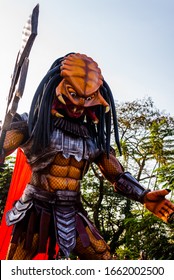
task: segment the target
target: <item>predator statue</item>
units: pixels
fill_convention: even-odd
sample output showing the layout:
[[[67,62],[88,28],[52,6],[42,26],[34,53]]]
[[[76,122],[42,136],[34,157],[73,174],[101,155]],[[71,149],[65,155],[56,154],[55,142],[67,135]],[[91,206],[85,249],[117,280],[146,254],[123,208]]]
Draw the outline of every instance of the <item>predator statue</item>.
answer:
[[[129,172],[125,172],[122,166],[117,159],[110,145],[111,119],[113,119],[116,141],[118,149],[121,153],[119,142],[116,114],[112,93],[108,85],[104,79],[96,62],[91,58],[83,54],[71,53],[56,60],[39,85],[33,99],[29,114],[15,115],[10,129],[7,131],[3,147],[4,157],[19,147],[23,150],[32,171],[31,180],[27,185],[20,199],[14,203],[14,207],[7,213],[7,225],[14,225],[12,237],[8,252],[7,259],[11,260],[22,259],[31,259],[38,253],[48,252],[49,259],[54,259],[56,244],[58,244],[61,253],[67,258],[72,252],[83,260],[106,260],[111,259],[110,249],[98,231],[89,219],[82,205],[80,195],[80,182],[88,170],[91,163],[96,163],[104,177],[112,184],[115,191],[128,198],[139,202],[154,214],[166,222],[173,221],[174,205],[164,197],[168,194],[168,190],[149,191],[144,188]]]

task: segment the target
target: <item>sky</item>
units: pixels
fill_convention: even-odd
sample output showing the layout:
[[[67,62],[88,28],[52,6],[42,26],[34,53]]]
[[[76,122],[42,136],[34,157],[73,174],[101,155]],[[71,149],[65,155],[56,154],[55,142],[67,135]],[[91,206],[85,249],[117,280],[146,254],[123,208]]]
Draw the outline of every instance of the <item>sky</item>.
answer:
[[[174,71],[174,0],[88,0],[84,1],[80,0],[68,0],[64,1],[56,0],[7,0],[0,0],[0,32],[1,36],[0,53],[0,119],[4,118],[6,103],[17,53],[20,47],[22,35],[22,29],[36,4],[40,5],[38,33],[30,54],[30,62],[26,85],[23,97],[19,104],[18,113],[28,112],[35,90],[53,62],[58,58],[70,52],[76,52],[83,53],[93,58],[98,64],[106,81],[110,86],[115,100],[119,102],[130,101],[151,97],[156,107],[161,111],[174,116],[174,83],[173,79]]]

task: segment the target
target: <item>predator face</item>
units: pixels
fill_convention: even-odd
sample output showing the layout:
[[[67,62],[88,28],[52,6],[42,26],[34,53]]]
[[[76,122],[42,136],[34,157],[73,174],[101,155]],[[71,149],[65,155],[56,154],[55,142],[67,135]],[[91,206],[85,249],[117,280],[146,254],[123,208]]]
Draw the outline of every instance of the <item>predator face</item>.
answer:
[[[101,71],[98,66],[96,62],[92,60],[93,59],[82,54],[77,53],[75,54],[71,54],[64,58],[62,62],[60,67],[62,80],[56,89],[56,95],[53,102],[51,113],[58,117],[63,117],[67,116],[71,118],[79,118],[86,115],[90,117],[94,123],[98,123],[98,120],[95,114],[96,106],[101,105],[105,107],[105,112],[109,112],[109,105],[106,101],[102,96],[99,89],[103,82]]]
[[[55,60],[46,74],[41,81],[34,95],[30,110],[28,124],[29,135],[33,140],[32,149],[33,153],[37,153],[39,146],[42,150],[49,146],[52,133],[55,125],[64,125],[65,131],[68,125],[74,128],[76,124],[79,127],[85,123],[89,129],[90,133],[94,135],[95,140],[100,150],[105,150],[108,156],[110,152],[111,125],[113,122],[115,140],[121,155],[121,149],[119,141],[117,118],[115,104],[112,93],[109,86],[102,75],[97,63],[91,58],[83,54],[76,53],[72,53],[59,58]],[[51,118],[50,114],[55,117]]]

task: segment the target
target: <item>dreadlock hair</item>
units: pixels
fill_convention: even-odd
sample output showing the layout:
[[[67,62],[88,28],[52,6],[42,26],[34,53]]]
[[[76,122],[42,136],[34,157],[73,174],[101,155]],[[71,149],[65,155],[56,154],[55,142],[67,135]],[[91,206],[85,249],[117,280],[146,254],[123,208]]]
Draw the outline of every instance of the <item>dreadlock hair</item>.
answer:
[[[33,139],[32,152],[35,153],[41,149],[45,149],[50,143],[50,135],[52,131],[53,127],[53,123],[52,119],[51,110],[52,105],[55,94],[55,90],[59,83],[61,82],[62,78],[60,75],[60,69],[61,63],[67,55],[74,53],[70,53],[65,56],[57,59],[53,64],[45,76],[40,83],[34,95],[29,114],[29,119],[28,124],[30,137]],[[103,84],[100,88],[100,92],[103,97],[110,106],[110,110],[105,115],[105,108],[102,106],[97,106],[96,114],[99,121],[98,125],[94,125],[89,117],[87,117],[87,125],[91,132],[92,136],[96,142],[99,149],[104,150],[109,157],[110,146],[111,126],[111,121],[113,117],[114,132],[115,140],[120,154],[121,156],[121,149],[119,139],[117,119],[115,105],[112,93],[108,85],[104,79]]]
[[[121,149],[119,138],[118,126],[116,110],[115,104],[111,90],[109,86],[106,82],[107,81],[103,80],[103,84],[100,88],[100,93],[109,105],[110,106],[110,110],[106,113],[105,112],[105,108],[102,106],[98,106],[98,110],[96,111],[96,115],[99,120],[98,124],[97,125],[93,130],[93,134],[95,135],[95,139],[100,150],[104,150],[107,154],[107,157],[109,157],[110,149],[111,131],[112,123],[111,123],[113,120],[114,135],[115,141],[120,155],[122,154]],[[92,127],[94,126],[88,116],[87,121],[88,127]]]
[[[30,137],[33,139],[32,152],[36,152],[39,148],[44,148],[49,145],[51,126],[51,107],[55,93],[55,89],[57,85],[62,79],[60,75],[60,68],[63,57],[61,57],[54,62],[49,70],[45,76],[40,83],[37,89],[33,98],[32,103],[30,108],[28,124]]]

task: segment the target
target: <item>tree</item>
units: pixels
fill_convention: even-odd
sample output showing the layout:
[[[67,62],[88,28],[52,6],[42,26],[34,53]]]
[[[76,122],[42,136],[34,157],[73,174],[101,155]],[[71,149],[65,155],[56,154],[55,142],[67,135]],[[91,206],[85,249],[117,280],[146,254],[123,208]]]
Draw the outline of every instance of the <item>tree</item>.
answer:
[[[167,256],[174,259],[173,246],[174,237],[170,227],[160,221],[142,207],[142,205],[119,196],[115,192],[113,195],[113,189],[108,182],[106,182],[96,167],[93,167],[86,176],[83,182],[83,200],[91,216],[96,225],[100,230],[106,241],[110,242],[111,250],[114,253],[117,249],[117,253],[122,259],[124,254],[128,254],[130,258],[136,259],[142,249],[146,250],[149,258],[163,259]],[[174,166],[172,163],[172,159],[174,151],[174,120],[172,117],[160,112],[155,107],[151,99],[139,100],[117,104],[117,111],[121,144],[122,148],[123,156],[119,158],[126,170],[129,170],[135,178],[147,188],[152,190],[168,186],[173,190],[173,178]],[[166,253],[158,249],[162,243]]]
[[[160,113],[154,106],[153,101],[149,98],[141,101],[127,102],[123,104],[119,105],[118,109],[119,121],[120,139],[121,139],[123,154],[123,164],[133,172],[138,180],[141,181],[148,186],[156,187],[159,183],[159,177],[158,168],[160,168],[170,164],[173,156],[174,150],[174,119],[167,115]],[[170,172],[170,180],[172,174]],[[147,183],[145,182],[147,177]]]

